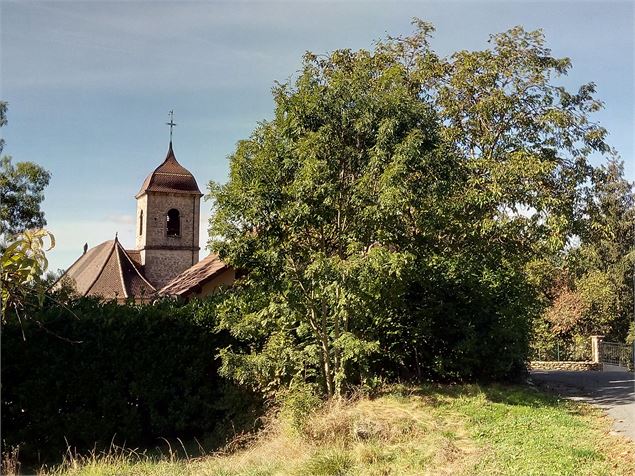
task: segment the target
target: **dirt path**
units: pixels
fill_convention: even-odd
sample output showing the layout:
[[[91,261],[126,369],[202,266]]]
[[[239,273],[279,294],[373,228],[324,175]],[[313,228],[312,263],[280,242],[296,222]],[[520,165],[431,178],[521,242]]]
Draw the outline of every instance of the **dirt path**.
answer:
[[[627,372],[617,367],[614,367],[601,372],[585,371],[531,371],[531,379],[538,385],[574,399],[585,401],[603,408],[614,420],[614,431],[619,434],[630,438],[635,441],[635,377],[633,373]]]

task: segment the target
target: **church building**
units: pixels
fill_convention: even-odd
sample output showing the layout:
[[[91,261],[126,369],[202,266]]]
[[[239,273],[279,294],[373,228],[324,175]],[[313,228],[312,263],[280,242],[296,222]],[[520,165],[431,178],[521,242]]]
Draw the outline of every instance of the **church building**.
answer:
[[[98,296],[123,302],[132,298],[136,302],[149,302],[161,296],[177,296],[185,298],[210,294],[220,285],[230,285],[235,279],[235,271],[213,254],[199,262],[199,228],[201,192],[193,175],[176,160],[171,139],[165,160],[145,179],[136,197],[136,238],[135,249],[126,250],[116,237],[89,249],[85,246],[84,253],[66,271],[53,287],[60,287],[63,282],[71,284],[80,296]]]
[[[171,141],[166,158],[145,180],[136,196],[137,204],[137,214],[136,249],[140,254],[140,260],[144,270],[145,277],[158,288],[162,287],[182,272],[197,263],[199,259],[199,234],[200,200],[202,196],[194,176],[176,161]]]

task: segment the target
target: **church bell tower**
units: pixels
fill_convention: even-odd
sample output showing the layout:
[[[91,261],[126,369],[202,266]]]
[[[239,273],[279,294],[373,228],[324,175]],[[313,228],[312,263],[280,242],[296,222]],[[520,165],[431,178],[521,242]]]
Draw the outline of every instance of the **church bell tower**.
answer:
[[[170,139],[169,148],[165,160],[146,178],[140,190],[135,197],[137,201],[136,226],[136,248],[140,253],[140,257],[146,279],[158,289],[162,287],[175,277],[199,261],[199,225],[201,193],[194,177],[190,172],[177,162]],[[174,124],[171,119],[169,124],[171,128]]]

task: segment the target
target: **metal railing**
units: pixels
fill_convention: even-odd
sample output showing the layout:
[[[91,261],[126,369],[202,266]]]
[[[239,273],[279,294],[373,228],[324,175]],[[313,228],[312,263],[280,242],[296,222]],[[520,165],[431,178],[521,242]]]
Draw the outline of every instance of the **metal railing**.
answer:
[[[612,342],[608,342],[602,341],[600,348],[600,359],[602,363],[618,366],[631,369],[633,368],[633,349],[631,345],[627,344]]]
[[[539,348],[533,348],[530,352],[530,360],[549,361],[587,361],[591,360],[590,346],[583,348],[572,343],[566,342],[557,342],[550,345],[543,345]]]

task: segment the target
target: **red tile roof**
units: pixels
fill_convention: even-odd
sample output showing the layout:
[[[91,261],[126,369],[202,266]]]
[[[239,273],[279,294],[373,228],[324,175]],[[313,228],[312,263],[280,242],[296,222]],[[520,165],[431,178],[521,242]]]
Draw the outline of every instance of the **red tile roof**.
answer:
[[[197,287],[211,280],[230,267],[225,263],[215,254],[211,254],[183,272],[158,291],[158,294],[169,296],[182,296],[189,293]]]
[[[194,177],[189,171],[179,164],[175,157],[172,147],[172,143],[170,141],[168,153],[163,163],[152,172],[145,180],[140,190],[136,196],[137,198],[149,191],[171,192],[202,195]]]
[[[82,296],[98,296],[108,299],[116,299],[120,301],[133,297],[138,300],[147,300],[156,293],[156,289],[143,276],[139,268],[123,248],[116,237],[90,249],[71,265],[52,288],[61,286],[61,281],[70,280],[78,294]]]

